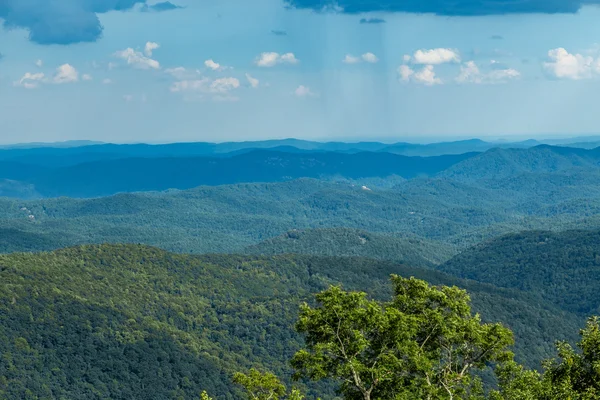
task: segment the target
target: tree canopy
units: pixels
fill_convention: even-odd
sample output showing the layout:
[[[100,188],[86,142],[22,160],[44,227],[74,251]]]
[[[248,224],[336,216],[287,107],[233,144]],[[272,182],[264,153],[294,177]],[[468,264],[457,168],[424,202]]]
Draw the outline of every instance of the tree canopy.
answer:
[[[303,304],[296,330],[306,335],[306,347],[295,354],[292,360],[296,378],[306,377],[315,380],[332,378],[340,382],[339,391],[346,399],[395,399],[400,398],[449,399],[480,392],[480,382],[470,373],[476,369],[483,369],[489,362],[510,360],[511,354],[506,348],[514,342],[511,331],[498,323],[482,323],[480,317],[472,314],[467,293],[455,287],[434,287],[418,279],[393,276],[394,296],[388,303],[368,299],[365,293],[344,291],[339,287],[333,286],[316,296],[317,307]]]

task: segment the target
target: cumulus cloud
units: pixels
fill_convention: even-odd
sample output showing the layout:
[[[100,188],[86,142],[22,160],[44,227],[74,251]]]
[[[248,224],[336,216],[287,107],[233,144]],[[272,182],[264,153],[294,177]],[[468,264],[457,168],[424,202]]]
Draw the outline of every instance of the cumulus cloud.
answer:
[[[386,1],[374,0],[284,0],[288,7],[320,11],[324,9],[334,9],[346,13],[353,14],[371,12],[386,12],[427,13],[448,16],[470,16],[537,13],[555,14],[560,13],[576,13],[583,5],[600,5],[600,0],[569,0],[539,1],[517,0],[508,2],[504,0],[472,1],[438,0],[390,0]]]
[[[360,24],[379,24],[387,22],[384,19],[380,18],[363,18],[361,19],[360,20]]]
[[[191,95],[201,98],[205,95],[209,95],[215,101],[236,101],[239,99],[231,94],[241,86],[240,81],[236,78],[232,77],[228,77],[213,79],[206,77],[198,77],[197,79],[181,80],[175,82],[170,86],[170,91],[174,93],[181,93],[188,96]]]
[[[82,76],[82,80],[85,81],[89,81],[93,80],[93,77],[89,74],[83,74]]]
[[[468,61],[461,66],[459,75],[454,79],[459,83],[489,84],[496,83],[503,83],[520,77],[520,72],[511,68],[501,68],[493,69],[489,72],[483,73],[474,61]],[[492,61],[491,65],[497,64]]]
[[[374,53],[367,52],[358,57],[348,54],[345,57],[345,58],[341,61],[347,64],[354,64],[359,63],[362,61],[370,63],[376,63],[379,61],[378,57],[373,54]]]
[[[141,52],[137,51],[132,48],[127,48],[127,49],[114,53],[114,56],[124,60],[130,65],[135,68],[142,69],[160,69],[160,63]],[[156,45],[158,49],[158,44],[151,44]],[[147,43],[145,50],[148,46]]]
[[[368,52],[364,54],[360,57],[366,62],[371,63],[376,63],[380,60],[372,53]]]
[[[295,96],[300,97],[313,97],[317,96],[310,88],[303,85],[300,85],[295,89],[294,94]]]
[[[559,79],[566,79],[577,80],[589,78],[600,72],[600,59],[595,59],[591,56],[585,56],[581,54],[575,54],[569,53],[565,48],[557,48],[549,51],[548,54],[549,61],[543,63],[543,65],[546,71],[552,76]]]
[[[40,83],[44,81],[45,77],[45,73],[31,73],[27,72],[20,80],[14,83],[15,86],[21,86],[27,89],[34,89],[38,87]]]
[[[419,64],[436,65],[447,63],[453,63],[460,62],[460,57],[458,51],[453,49],[445,48],[435,48],[437,49],[422,50],[418,50],[411,56],[406,54],[404,57],[405,62],[409,61],[415,64]]]
[[[38,59],[35,63],[35,65],[39,68],[43,67],[43,61],[40,59]]]
[[[299,61],[293,53],[280,54],[276,52],[264,52],[259,55],[255,61],[255,64],[260,67],[272,67],[278,64],[297,64]]]
[[[252,88],[258,88],[260,82],[259,81],[259,80],[251,76],[250,74],[246,73],[245,76],[248,81],[248,82]]]
[[[57,68],[56,72],[52,80],[53,83],[60,84],[76,82],[79,80],[79,73],[74,67],[69,64],[63,64]]]
[[[211,59],[204,61],[204,65],[208,68],[214,71],[222,71],[226,69],[232,69],[229,67],[227,67],[215,62],[215,61]]]
[[[437,85],[443,83],[441,79],[436,76],[433,65],[425,65],[420,71],[416,71],[407,65],[401,65],[397,71],[402,82],[412,82],[429,86]]]
[[[361,60],[361,58],[360,57],[356,57],[349,54],[348,53],[342,61],[343,62],[347,64],[355,64],[360,62]]]
[[[157,43],[153,42],[147,42],[144,48],[144,54],[149,57],[150,57],[153,55],[153,51],[159,48],[161,46]]]
[[[28,30],[30,40],[36,43],[45,45],[50,44],[60,44],[64,45],[82,42],[94,42],[102,36],[103,28],[99,19],[98,14],[114,11],[125,11],[140,5],[145,5],[146,0],[0,0],[0,18],[5,28],[9,29],[17,27]],[[157,4],[152,7],[165,9],[165,5],[160,6]]]

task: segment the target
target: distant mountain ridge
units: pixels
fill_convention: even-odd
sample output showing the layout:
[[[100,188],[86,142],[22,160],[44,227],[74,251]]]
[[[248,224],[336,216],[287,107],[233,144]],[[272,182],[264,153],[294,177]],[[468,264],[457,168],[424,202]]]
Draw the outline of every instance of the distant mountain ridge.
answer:
[[[318,142],[294,139],[259,141],[213,143],[207,142],[172,143],[164,144],[116,144],[81,141],[58,143],[37,143],[7,146],[0,146],[0,160],[27,163],[43,166],[56,167],[74,165],[79,163],[122,158],[150,157],[154,158],[169,157],[185,157],[214,156],[225,157],[255,150],[270,150],[295,152],[336,152],[347,153],[370,152],[384,152],[409,156],[434,156],[475,152],[482,152],[495,148],[530,148],[544,143],[543,141],[529,140],[517,142],[500,141],[496,142],[489,142],[478,139],[474,139],[424,144],[401,142],[391,144],[378,142]],[[572,144],[561,142],[563,146],[591,148],[595,144],[600,145],[598,141],[585,142],[582,138],[578,138],[581,142]]]
[[[497,180],[525,173],[548,173],[564,171],[583,167],[595,170],[600,169],[600,148],[590,149],[585,149],[544,145],[541,145],[526,149],[506,149],[494,148],[450,167],[439,174],[440,177],[464,181]]]
[[[430,176],[446,169],[450,166],[473,156],[473,153],[432,157],[410,157],[386,153],[365,152],[350,154],[332,152],[318,153],[295,153],[264,150],[256,150],[225,158],[205,157],[129,158],[96,161],[59,168],[36,167],[29,164],[17,164],[13,162],[0,162],[0,178],[11,179],[34,185],[35,191],[46,197],[68,196],[73,197],[94,197],[110,195],[121,192],[158,191],[169,189],[188,189],[203,185],[217,185],[250,182],[275,182],[303,178],[319,178],[340,175],[347,178],[380,177],[395,175],[410,178],[423,175]]]

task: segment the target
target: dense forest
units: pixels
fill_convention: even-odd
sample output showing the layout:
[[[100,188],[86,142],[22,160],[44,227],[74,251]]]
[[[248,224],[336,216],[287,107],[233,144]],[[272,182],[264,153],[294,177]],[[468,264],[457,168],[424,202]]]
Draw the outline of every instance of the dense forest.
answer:
[[[246,248],[244,252],[250,254],[265,255],[290,253],[349,257],[356,256],[382,260],[394,261],[399,263],[416,267],[432,267],[450,259],[456,253],[454,248],[439,242],[429,241],[415,237],[399,237],[377,234],[350,228],[322,228],[324,229],[295,230]]]
[[[447,262],[439,266],[440,270],[460,277],[493,284],[500,287],[505,287],[538,293],[547,300],[566,310],[582,314],[599,313],[600,298],[597,283],[600,279],[600,230],[578,230],[554,233],[545,231],[531,231],[507,235],[481,244],[463,252]]]
[[[239,399],[366,398],[363,391],[373,390],[371,398],[444,399],[455,389],[455,398],[476,400],[595,399],[600,388],[594,383],[595,339],[600,343],[598,320],[586,318],[600,314],[598,288],[600,277],[600,152],[588,146],[559,147],[527,143],[488,149],[485,142],[472,141],[413,146],[397,143],[393,151],[378,143],[341,144],[286,141],[248,144],[106,145],[0,149],[0,205],[0,399]],[[324,363],[336,347],[329,336],[341,311],[348,312],[347,345],[388,355],[384,370],[364,363],[368,358]],[[394,383],[345,384],[343,373],[353,369],[356,361],[373,374],[397,374]],[[493,338],[501,348],[465,364],[463,373],[447,357],[462,346],[474,355]],[[437,329],[434,320],[444,327],[435,344],[423,339]],[[186,190],[131,191],[172,188]],[[84,197],[47,197],[62,194]]]
[[[241,396],[230,380],[233,373],[253,366],[272,371],[283,377],[290,376],[288,360],[302,344],[302,337],[292,330],[302,301],[310,301],[311,295],[333,284],[342,284],[349,290],[365,290],[377,299],[384,299],[390,296],[389,274],[425,279],[432,284],[455,285],[467,289],[473,298],[473,307],[487,321],[502,321],[515,332],[517,359],[534,368],[540,368],[540,361],[552,356],[554,339],[576,340],[576,327],[583,325],[583,319],[558,309],[534,295],[458,279],[436,271],[362,258],[351,258],[285,255],[268,257],[215,255],[199,256],[179,255],[148,247],[132,245],[103,245],[78,247],[38,254],[16,253],[0,257],[1,294],[0,333],[3,358],[0,367],[1,389],[7,398],[103,398],[126,399],[192,398],[203,389],[227,399]],[[331,384],[306,384],[306,391],[326,397],[333,394]]]

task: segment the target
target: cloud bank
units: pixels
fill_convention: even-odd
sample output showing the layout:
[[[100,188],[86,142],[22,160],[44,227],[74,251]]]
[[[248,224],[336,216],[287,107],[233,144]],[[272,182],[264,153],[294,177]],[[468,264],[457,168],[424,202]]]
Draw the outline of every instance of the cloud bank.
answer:
[[[0,0],[0,18],[5,29],[20,28],[29,30],[29,39],[36,43],[45,45],[52,44],[59,44],[64,45],[82,42],[94,42],[102,36],[103,28],[97,14],[113,11],[123,11],[132,9],[137,5],[142,5],[147,7],[146,0]],[[166,2],[157,8],[158,4],[154,6],[154,11],[166,11],[172,8],[173,4]]]
[[[390,0],[386,1],[374,0],[285,0],[287,6],[302,9],[312,9],[318,11],[335,9],[347,13],[388,12],[426,13],[448,16],[473,16],[511,14],[538,13],[550,14],[563,13],[575,13],[584,5],[600,5],[600,0],[514,0],[510,1],[500,0],[474,0],[458,2],[454,0]]]

